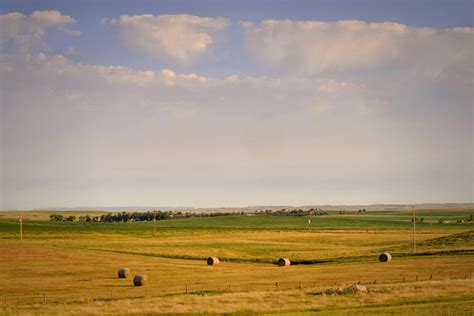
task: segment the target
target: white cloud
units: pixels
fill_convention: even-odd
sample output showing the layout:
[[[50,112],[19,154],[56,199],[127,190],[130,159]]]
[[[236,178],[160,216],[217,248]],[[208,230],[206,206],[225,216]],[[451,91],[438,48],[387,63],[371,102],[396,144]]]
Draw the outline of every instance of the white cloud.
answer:
[[[63,15],[58,11],[52,10],[50,11],[36,11],[30,14],[29,16],[16,12],[0,15],[0,45],[6,47],[7,43],[11,41],[14,44],[15,48],[23,52],[28,52],[33,46],[41,46],[45,47],[43,40],[46,31],[52,29],[58,29],[74,36],[79,36],[80,32],[76,30],[69,30],[64,27],[70,24],[75,23],[75,21],[72,17]]]
[[[50,10],[52,11],[36,11],[31,14],[30,16],[30,20],[38,22],[38,24],[46,26],[63,26],[75,22],[75,20],[69,16],[62,15],[60,11],[54,10]]]
[[[293,72],[312,74],[321,73],[325,71],[346,71],[395,66],[399,69],[414,67],[418,70],[428,72],[435,76],[455,64],[467,64],[472,56],[473,28],[457,28],[440,30],[410,27],[402,24],[385,22],[381,23],[369,23],[361,21],[338,21],[332,22],[277,20],[267,20],[260,23],[245,22],[241,23],[245,30],[247,47],[251,55],[269,66],[280,68]]]
[[[194,62],[209,52],[214,42],[216,34],[224,30],[229,24],[228,20],[221,18],[201,17],[183,14],[179,15],[162,15],[156,16],[149,14],[131,16],[123,15],[116,19],[102,19],[100,23],[118,26],[122,37],[128,45],[152,57],[171,60],[181,64],[189,64]]]
[[[362,99],[366,100],[370,94],[362,85],[331,79],[304,77],[291,77],[283,78],[262,76],[258,77],[232,75],[222,78],[207,77],[196,73],[178,73],[170,69],[165,69],[161,71],[139,70],[123,66],[90,65],[72,61],[61,55],[52,56],[42,53],[23,55],[2,55],[0,71],[8,73],[9,82],[27,82],[45,87],[49,84],[53,86],[76,86],[78,90],[99,91],[106,96],[112,90],[114,95],[148,95],[150,100],[160,100],[156,103],[152,102],[148,105],[160,107],[160,104],[166,104],[164,111],[171,114],[171,107],[178,104],[177,116],[187,116],[181,114],[207,110],[229,112],[240,115],[246,115],[249,108],[264,115],[276,115],[289,112],[310,110],[317,101],[332,105],[326,109],[350,110],[350,105],[343,104],[345,99]],[[195,107],[191,112],[190,105]],[[23,77],[27,72],[28,78]]]

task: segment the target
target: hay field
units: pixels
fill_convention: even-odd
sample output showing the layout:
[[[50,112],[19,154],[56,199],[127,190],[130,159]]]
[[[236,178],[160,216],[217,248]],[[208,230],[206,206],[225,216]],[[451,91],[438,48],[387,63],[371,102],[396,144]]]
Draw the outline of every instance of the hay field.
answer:
[[[445,211],[439,212],[426,211],[425,222],[417,225],[417,251],[413,254],[410,216],[405,212],[373,212],[313,217],[309,228],[306,217],[258,216],[234,216],[158,221],[157,239],[153,239],[153,222],[113,223],[49,222],[47,212],[25,213],[23,245],[19,244],[18,222],[14,213],[4,213],[0,217],[0,300],[3,314],[25,314],[186,313],[254,313],[311,314],[326,313],[337,314],[415,314],[471,314],[474,301],[472,275],[474,267],[474,252],[473,223],[454,223],[474,213],[470,210]],[[369,293],[365,295],[323,295],[324,290],[358,282],[367,286]],[[117,269],[123,266],[130,268],[131,274],[140,273],[149,275],[149,283],[143,287],[133,287],[131,279],[117,279]],[[394,255],[391,263],[378,263],[378,253],[388,251]],[[274,264],[279,257],[289,257],[295,265],[280,267]],[[218,266],[207,266],[206,260],[210,255],[222,259]],[[438,224],[438,218],[448,219],[450,224]]]

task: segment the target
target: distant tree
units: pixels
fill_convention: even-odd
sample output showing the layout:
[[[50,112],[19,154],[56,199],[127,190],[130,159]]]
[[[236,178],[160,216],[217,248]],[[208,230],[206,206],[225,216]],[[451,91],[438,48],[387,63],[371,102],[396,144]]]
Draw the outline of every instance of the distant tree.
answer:
[[[87,215],[83,216],[79,216],[79,221],[84,222],[91,222],[92,220],[92,219],[88,213]]]
[[[63,221],[64,217],[63,215],[57,214],[51,214],[50,217],[50,221]]]

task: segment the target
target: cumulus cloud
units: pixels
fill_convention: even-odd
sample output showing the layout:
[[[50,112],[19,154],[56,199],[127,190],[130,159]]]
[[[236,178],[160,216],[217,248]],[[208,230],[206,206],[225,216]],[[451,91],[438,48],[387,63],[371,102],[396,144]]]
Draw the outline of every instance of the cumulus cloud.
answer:
[[[123,15],[116,19],[102,19],[100,24],[110,24],[118,27],[121,36],[129,46],[142,52],[152,57],[163,59],[171,60],[181,64],[189,64],[194,62],[210,51],[217,34],[227,28],[229,23],[226,19],[222,18],[201,17],[184,14],[176,15],[161,15],[157,16],[148,14],[133,16]]]
[[[245,22],[241,23],[245,30],[247,48],[251,55],[270,66],[301,73],[314,74],[321,73],[325,71],[345,71],[397,66],[399,69],[412,66],[435,75],[454,64],[469,63],[472,53],[473,28],[457,28],[440,30],[411,27],[397,23],[369,23],[361,21],[337,21],[331,22],[311,21],[267,20],[260,23]]]
[[[0,45],[5,48],[9,41],[14,44],[15,48],[24,52],[29,51],[34,45],[46,45],[42,42],[46,32],[51,29],[58,29],[74,36],[79,36],[80,32],[77,30],[70,30],[64,27],[70,24],[75,23],[75,21],[72,17],[61,14],[61,12],[54,10],[49,11],[35,11],[29,15],[26,15],[16,12],[0,15]]]
[[[148,70],[140,70],[118,65],[93,65],[74,62],[62,55],[50,55],[43,53],[22,55],[6,54],[0,56],[0,70],[8,75],[8,80],[4,81],[13,84],[16,80],[30,84],[35,85],[47,84],[60,86],[69,85],[77,85],[77,89],[88,89],[96,86],[104,88],[108,85],[108,89],[118,89],[127,93],[131,91],[140,92],[145,92],[140,88],[147,88],[161,86],[166,86],[179,84],[183,86],[196,85],[205,81],[209,78],[192,73],[185,73],[179,74],[169,69],[165,69],[160,72]],[[22,76],[28,72],[28,77]]]

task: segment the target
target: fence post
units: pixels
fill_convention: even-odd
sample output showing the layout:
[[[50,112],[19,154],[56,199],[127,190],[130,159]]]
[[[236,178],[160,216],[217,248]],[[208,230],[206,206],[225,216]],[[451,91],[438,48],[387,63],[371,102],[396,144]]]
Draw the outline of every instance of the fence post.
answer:
[[[231,285],[229,283],[228,287],[230,293],[231,290]]]
[[[44,291],[43,296],[43,304],[47,303],[46,302],[46,295]]]
[[[430,280],[432,280],[433,274],[430,274]]]
[[[275,282],[275,287],[278,288],[278,282]]]

